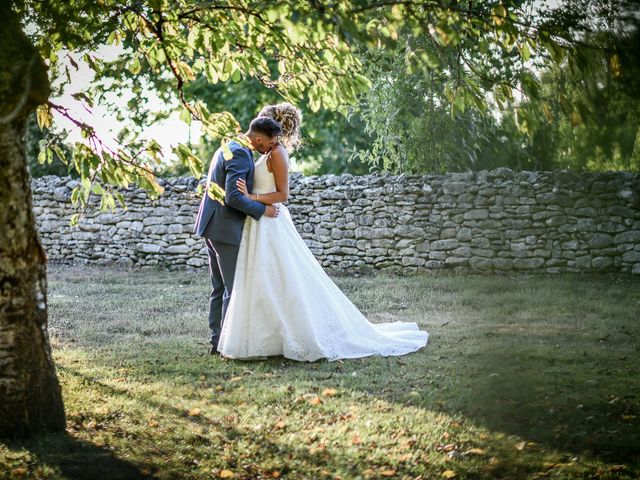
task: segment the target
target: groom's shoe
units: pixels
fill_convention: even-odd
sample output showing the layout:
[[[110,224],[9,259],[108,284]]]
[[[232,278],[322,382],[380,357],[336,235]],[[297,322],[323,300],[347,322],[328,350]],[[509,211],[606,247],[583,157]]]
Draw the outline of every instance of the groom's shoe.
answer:
[[[216,355],[219,353],[217,349],[219,341],[219,336],[213,336],[210,341],[211,345],[209,352],[210,355]]]

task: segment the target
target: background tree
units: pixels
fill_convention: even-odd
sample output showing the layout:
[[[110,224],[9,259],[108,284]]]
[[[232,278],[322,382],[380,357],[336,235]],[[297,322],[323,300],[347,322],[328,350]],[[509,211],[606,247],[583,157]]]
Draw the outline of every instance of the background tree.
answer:
[[[367,173],[369,169],[366,164],[358,161],[347,163],[354,149],[367,147],[367,139],[363,132],[363,127],[357,115],[353,115],[351,119],[336,110],[320,109],[313,113],[306,98],[299,103],[303,118],[303,143],[292,157],[299,170],[307,174],[342,173],[348,170],[353,173]],[[204,102],[210,111],[228,110],[238,121],[240,125],[247,126],[264,105],[282,102],[282,96],[276,91],[253,79],[235,83],[233,82],[210,84],[203,78],[198,78],[185,89],[185,97],[190,100],[198,99]],[[204,160],[210,160],[218,145],[205,136],[195,148],[195,153]],[[181,173],[189,173],[183,169]]]
[[[452,115],[446,89],[449,76],[458,66],[457,50],[452,48],[440,48],[430,39],[405,32],[394,49],[367,50],[361,54],[366,74],[373,86],[359,104],[360,114],[366,126],[366,133],[374,139],[367,147],[358,151],[355,157],[376,169],[407,173],[461,171],[471,169],[488,168],[482,161],[483,153],[489,144],[496,142],[496,137],[499,133],[496,120],[492,115],[467,106],[462,112]],[[417,49],[429,50],[429,55],[440,56],[438,68],[431,68],[427,70],[414,68],[411,59]]]
[[[541,75],[541,94],[539,99],[529,100],[536,109],[540,103],[545,110],[544,121],[534,124],[530,138],[525,139],[534,157],[546,160],[546,164],[571,168],[575,170],[640,170],[640,30],[636,29],[615,32],[612,25],[605,30],[588,35],[589,43],[605,45],[603,49],[580,47],[575,61],[580,63],[579,68],[571,62],[560,66],[549,64]]]
[[[360,107],[366,130],[373,139],[370,147],[359,151],[357,157],[377,168],[394,172],[434,172],[476,170],[505,166],[518,170],[548,170],[565,167],[576,170],[637,169],[639,152],[638,123],[640,48],[638,7],[633,2],[578,1],[560,4],[558,8],[537,8],[535,25],[530,15],[519,15],[512,23],[525,29],[522,43],[516,42],[511,50],[497,49],[482,34],[476,47],[465,43],[473,39],[457,39],[457,25],[434,36],[417,35],[404,29],[395,47],[363,50],[362,58],[366,73],[372,82],[371,91],[361,100]],[[464,17],[476,9],[490,10],[493,21],[502,22],[501,13],[514,11],[502,5],[470,6]],[[549,47],[533,54],[531,38]],[[429,16],[415,14],[414,25],[422,22]],[[533,6],[528,2],[521,2],[520,13]],[[512,26],[502,31],[508,37],[513,31]],[[486,95],[483,101],[476,94]],[[496,32],[488,32],[489,39]]]

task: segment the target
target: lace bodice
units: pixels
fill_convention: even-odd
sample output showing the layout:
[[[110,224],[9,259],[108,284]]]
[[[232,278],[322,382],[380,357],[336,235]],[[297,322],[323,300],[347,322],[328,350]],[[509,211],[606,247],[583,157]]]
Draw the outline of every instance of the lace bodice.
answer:
[[[267,164],[267,159],[269,158],[269,154],[263,154],[255,164],[253,189],[250,193],[265,194],[276,191],[275,177],[272,172],[269,172]]]

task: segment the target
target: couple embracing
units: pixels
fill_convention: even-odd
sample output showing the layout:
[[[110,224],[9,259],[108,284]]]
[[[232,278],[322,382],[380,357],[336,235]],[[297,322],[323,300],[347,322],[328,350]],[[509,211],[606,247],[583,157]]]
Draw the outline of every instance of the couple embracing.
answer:
[[[379,355],[383,356],[408,354],[426,345],[429,333],[420,330],[415,322],[371,323],[343,293],[325,272],[297,231],[286,206],[289,193],[289,154],[299,145],[301,118],[299,110],[288,102],[265,107],[251,123],[248,130],[215,152],[208,172],[207,185],[197,216],[193,232],[204,238],[208,253],[211,288],[209,311],[211,353],[234,359],[253,359],[276,355],[300,361],[331,360]],[[207,192],[212,181],[224,190],[224,202],[214,199]],[[253,154],[257,150],[259,157],[254,163]]]

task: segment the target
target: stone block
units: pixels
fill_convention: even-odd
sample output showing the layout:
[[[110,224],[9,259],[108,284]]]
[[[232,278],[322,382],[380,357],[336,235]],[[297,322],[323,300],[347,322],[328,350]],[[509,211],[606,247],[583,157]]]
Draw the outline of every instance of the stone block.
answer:
[[[435,240],[431,242],[431,250],[450,250],[459,247],[459,242],[455,239],[446,239],[442,240]]]
[[[463,216],[465,220],[470,220],[485,219],[489,217],[489,211],[486,209],[478,209],[474,210],[469,210],[464,213]]]
[[[522,270],[529,270],[538,268],[544,265],[545,260],[541,258],[537,258],[513,258],[513,265],[515,269]]]
[[[153,243],[141,243],[143,242],[136,244],[136,249],[141,252],[144,253],[160,253],[162,249],[160,245]]]

